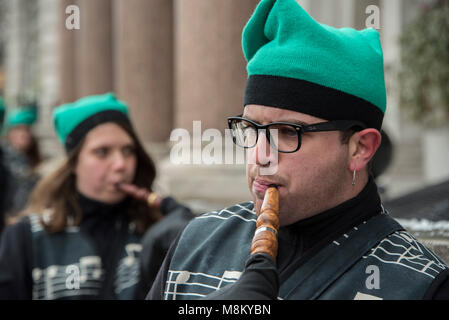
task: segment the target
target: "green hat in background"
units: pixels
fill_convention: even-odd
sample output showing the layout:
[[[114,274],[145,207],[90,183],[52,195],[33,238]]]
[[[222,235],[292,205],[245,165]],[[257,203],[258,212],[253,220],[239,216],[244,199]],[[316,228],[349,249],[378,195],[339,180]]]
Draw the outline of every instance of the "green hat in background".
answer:
[[[317,22],[294,0],[262,0],[243,30],[242,43],[243,52],[247,61],[248,80],[245,91],[244,105],[256,104],[292,110],[328,120],[358,120],[373,128],[380,130],[386,107],[386,91],[385,87],[382,50],[378,32],[374,29],[367,29],[360,31],[350,28],[337,29]]]
[[[0,95],[0,129],[1,127],[2,126],[5,112],[5,107],[3,98]]]
[[[65,147],[67,152],[70,152],[84,137],[90,130],[97,126],[106,122],[123,122],[130,123],[127,106],[124,102],[117,100],[113,93],[107,93],[102,95],[93,95],[82,98],[73,103],[64,104],[58,107],[53,110],[53,120],[58,137],[60,141]]]
[[[20,125],[32,126],[36,121],[37,119],[37,105],[31,105],[27,106],[13,109],[7,112],[5,124],[7,130],[8,129]]]

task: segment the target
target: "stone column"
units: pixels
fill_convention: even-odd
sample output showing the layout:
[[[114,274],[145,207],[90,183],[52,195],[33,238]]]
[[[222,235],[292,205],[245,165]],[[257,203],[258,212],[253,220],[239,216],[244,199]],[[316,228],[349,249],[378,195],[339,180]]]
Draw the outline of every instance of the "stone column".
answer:
[[[113,59],[112,40],[112,2],[109,0],[79,0],[78,3],[80,10],[80,29],[77,33],[77,65],[77,94],[78,98],[84,96],[94,94],[101,94],[113,90],[113,68],[112,63]]]
[[[60,103],[66,103],[75,101],[77,99],[76,62],[76,35],[81,31],[76,29],[68,30],[65,25],[65,19],[67,16],[65,11],[68,5],[76,4],[76,1],[72,0],[60,0],[58,11],[59,37],[59,69]]]
[[[62,93],[66,94],[67,89],[73,89],[68,87],[64,79],[69,75],[62,78],[61,69],[70,68],[72,71],[74,63],[73,59],[69,60],[64,60],[64,65],[61,65],[60,53],[67,53],[59,42],[65,38],[62,35],[65,15],[61,9],[61,0],[39,0],[37,3],[39,7],[38,26],[38,39],[37,50],[39,58],[37,62],[39,71],[38,74],[40,87],[38,99],[39,107],[39,112],[38,121],[34,127],[39,139],[39,145],[41,154],[45,157],[54,157],[61,154],[61,149],[56,137],[52,120],[52,109],[61,102],[60,98]],[[65,89],[61,90],[61,84],[65,84]],[[65,99],[70,97],[65,94]],[[69,84],[73,84],[73,79]],[[75,97],[72,94],[71,99]],[[66,102],[73,100],[67,100]]]
[[[246,63],[241,48],[241,35],[243,28],[259,1],[255,0],[175,0],[175,16],[176,20],[175,39],[176,46],[175,57],[175,105],[176,111],[175,126],[192,130],[192,120],[202,120],[202,129],[211,128],[223,129],[227,126],[226,117],[242,113],[243,109],[243,97],[246,78]]]
[[[114,17],[115,81],[114,86],[119,98],[127,102],[130,107],[133,122],[140,136],[144,142],[164,142],[168,140],[172,128],[173,90],[173,4],[172,0],[131,0],[127,1],[118,0],[114,1]]]
[[[7,32],[5,47],[4,61],[5,67],[5,88],[4,97],[8,103],[8,107],[12,108],[17,106],[17,96],[24,90],[23,61],[24,41],[24,27],[26,19],[24,17],[25,14],[23,9],[24,3],[23,1],[13,1],[6,4],[7,15],[5,15]]]
[[[207,164],[204,156],[201,142],[195,141],[194,131],[201,137],[206,129],[213,128],[223,131],[227,126],[226,117],[243,113],[243,98],[246,79],[246,63],[241,48],[241,35],[243,28],[259,1],[255,0],[175,0],[175,59],[175,128],[185,128],[193,134],[187,147],[191,150],[190,163],[175,164],[169,156],[159,164],[160,172],[157,185],[164,191],[174,196],[180,201],[189,205],[196,213],[222,208],[238,202],[250,200],[250,195],[246,181],[244,164],[235,162],[226,164],[226,158],[234,147],[232,142],[221,141],[223,149],[213,151],[223,151],[222,163]],[[193,125],[194,120],[200,120],[201,124],[194,130]],[[217,135],[220,142],[220,131],[214,131]],[[177,141],[178,146],[185,141]]]
[[[400,102],[399,92],[398,73],[400,66],[400,45],[399,41],[402,30],[403,20],[402,14],[403,10],[403,5],[402,0],[390,1],[381,0],[381,24],[382,38],[383,54],[385,69],[385,77],[388,95],[387,100],[387,109],[384,121],[384,127],[388,127],[388,131],[395,140],[400,139],[401,130],[401,123],[399,106]],[[414,136],[413,140],[419,137]]]

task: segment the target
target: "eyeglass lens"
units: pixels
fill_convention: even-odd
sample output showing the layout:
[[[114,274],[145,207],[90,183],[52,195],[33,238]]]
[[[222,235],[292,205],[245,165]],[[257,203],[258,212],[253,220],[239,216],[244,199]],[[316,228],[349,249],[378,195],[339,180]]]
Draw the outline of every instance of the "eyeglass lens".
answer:
[[[268,126],[270,142],[278,151],[285,152],[291,152],[297,149],[299,142],[299,136],[295,127],[283,124],[274,124],[269,126]],[[237,144],[242,147],[251,148],[255,146],[258,138],[257,133],[258,130],[254,124],[244,120],[233,120],[232,127]],[[258,131],[266,131],[262,129]]]

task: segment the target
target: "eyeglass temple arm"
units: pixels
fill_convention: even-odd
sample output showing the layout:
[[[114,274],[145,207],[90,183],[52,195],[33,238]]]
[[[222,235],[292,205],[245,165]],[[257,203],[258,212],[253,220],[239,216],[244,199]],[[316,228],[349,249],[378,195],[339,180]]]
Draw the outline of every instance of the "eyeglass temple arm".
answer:
[[[363,129],[367,127],[361,122],[352,120],[336,120],[334,121],[325,122],[314,124],[308,125],[303,127],[303,132],[316,132],[325,131],[344,130],[349,129],[355,127],[359,127]]]

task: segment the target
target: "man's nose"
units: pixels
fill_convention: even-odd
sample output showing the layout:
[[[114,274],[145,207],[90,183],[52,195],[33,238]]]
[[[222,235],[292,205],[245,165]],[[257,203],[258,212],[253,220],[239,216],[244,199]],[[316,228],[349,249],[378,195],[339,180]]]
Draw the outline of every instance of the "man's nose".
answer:
[[[256,146],[253,148],[255,163],[260,166],[265,167],[263,166],[268,166],[275,161],[275,157],[277,154],[277,150],[273,149],[268,138],[265,130],[260,130]]]

